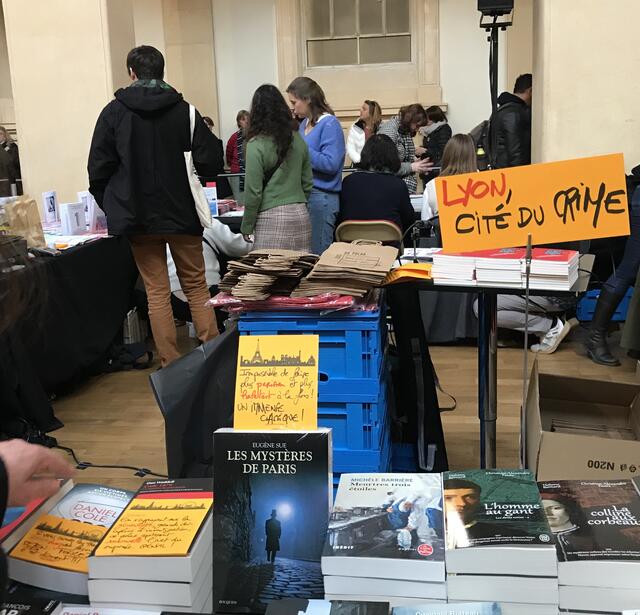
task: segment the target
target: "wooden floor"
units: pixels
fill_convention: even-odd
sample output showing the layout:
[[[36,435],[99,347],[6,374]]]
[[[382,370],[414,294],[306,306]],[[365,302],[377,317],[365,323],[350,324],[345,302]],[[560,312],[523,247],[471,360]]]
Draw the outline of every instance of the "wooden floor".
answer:
[[[57,438],[60,445],[72,447],[80,459],[98,464],[124,464],[147,468],[160,473],[166,472],[164,445],[164,423],[150,388],[148,377],[155,367],[149,370],[115,373],[94,378],[72,394],[54,401],[54,411],[65,427],[51,434]],[[479,467],[479,432],[477,416],[477,355],[475,347],[442,346],[431,348],[434,363],[444,389],[458,399],[456,411],[442,413],[449,461],[452,469]],[[522,392],[522,349],[499,349],[498,354],[498,415],[497,462],[499,467],[515,467],[518,462],[518,440],[519,416]],[[541,371],[610,381],[635,382],[635,362],[625,357],[622,367],[611,368],[596,366],[583,355],[580,340],[584,331],[573,330],[570,338],[552,355],[539,357]],[[95,482],[128,488],[136,488],[144,479],[136,478],[130,470],[96,469],[78,471],[77,482]],[[621,358],[625,353],[617,347],[618,333],[612,336],[612,345]],[[442,406],[450,400],[442,398]]]

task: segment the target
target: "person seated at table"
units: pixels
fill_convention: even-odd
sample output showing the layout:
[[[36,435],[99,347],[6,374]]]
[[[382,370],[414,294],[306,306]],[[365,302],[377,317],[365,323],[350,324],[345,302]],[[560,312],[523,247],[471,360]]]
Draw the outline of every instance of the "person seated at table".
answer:
[[[360,170],[344,178],[340,201],[339,223],[349,220],[384,220],[394,223],[404,234],[414,221],[414,214],[407,185],[397,174],[401,164],[396,146],[387,135],[377,134],[370,137],[364,145],[361,155]]]
[[[575,309],[575,299],[550,296],[537,296],[529,298],[528,332],[539,337],[539,343],[531,345],[531,351],[543,354],[552,354],[569,333],[579,322],[574,318],[567,319],[566,313]],[[497,295],[497,327],[503,331],[499,333],[499,346],[514,345],[508,336],[503,335],[505,330],[525,332],[526,299],[522,295]],[[477,298],[473,306],[474,314],[478,317],[478,303]]]
[[[444,149],[452,136],[452,130],[447,121],[447,117],[439,105],[431,106],[426,109],[427,121],[426,125],[420,128],[419,131],[423,136],[423,146],[426,151],[426,155],[437,168],[441,166]],[[425,184],[439,175],[438,170],[432,170],[423,177]]]
[[[221,274],[221,262],[228,257],[238,257],[247,254],[251,249],[251,244],[246,242],[241,234],[233,233],[228,226],[212,218],[212,227],[204,229],[202,240],[206,282],[211,296],[217,295]],[[176,267],[169,249],[167,247],[167,262],[171,291],[171,302],[174,318],[179,321],[192,322],[191,314],[186,296],[182,290]],[[220,329],[220,316],[216,310],[217,322]]]
[[[440,177],[477,172],[478,168],[475,143],[469,134],[455,134],[447,143],[442,153]],[[438,216],[439,209],[435,184],[435,177],[425,185],[421,215],[421,220],[431,220]]]

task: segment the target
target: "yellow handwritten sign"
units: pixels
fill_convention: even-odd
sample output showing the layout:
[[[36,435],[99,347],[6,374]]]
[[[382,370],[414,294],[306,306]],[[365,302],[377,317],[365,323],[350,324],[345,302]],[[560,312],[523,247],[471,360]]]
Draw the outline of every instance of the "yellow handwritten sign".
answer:
[[[318,363],[319,339],[317,335],[275,335],[271,336],[244,336],[240,337],[234,408],[234,428],[258,430],[291,429],[312,430],[317,428]]]
[[[203,497],[185,498],[153,498],[146,496],[135,498],[112,527],[107,535],[96,550],[95,556],[184,556],[188,554],[192,543],[211,507],[212,499]]]
[[[65,519],[51,515],[43,515],[14,548],[9,555],[14,558],[74,572],[88,572],[88,563],[87,559],[107,530],[106,527]]]
[[[555,243],[595,238],[628,235],[630,231],[629,225],[623,154],[611,155],[501,169],[478,173],[443,177],[436,180],[443,247],[446,251],[463,252],[494,248],[523,246],[527,243],[527,236],[531,234],[533,244]]]

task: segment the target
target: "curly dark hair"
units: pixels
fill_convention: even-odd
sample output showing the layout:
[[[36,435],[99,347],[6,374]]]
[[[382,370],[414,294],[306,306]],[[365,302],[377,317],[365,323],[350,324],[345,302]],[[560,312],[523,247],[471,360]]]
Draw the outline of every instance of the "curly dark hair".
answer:
[[[393,142],[387,135],[381,134],[375,134],[366,141],[361,153],[361,157],[360,168],[368,171],[396,173],[399,171],[401,164],[397,148]]]
[[[263,136],[270,137],[275,141],[278,159],[277,166],[286,158],[293,140],[293,122],[291,112],[281,93],[275,85],[265,84],[257,88],[252,99],[247,137],[247,141],[256,136]]]

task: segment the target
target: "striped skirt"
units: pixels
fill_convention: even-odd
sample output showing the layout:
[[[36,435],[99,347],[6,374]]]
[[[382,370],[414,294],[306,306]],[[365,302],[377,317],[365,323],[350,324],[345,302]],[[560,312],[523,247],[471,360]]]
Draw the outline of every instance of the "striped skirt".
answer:
[[[311,222],[306,203],[294,203],[274,207],[258,214],[254,231],[255,239],[253,249],[286,249],[307,252],[311,252]]]

